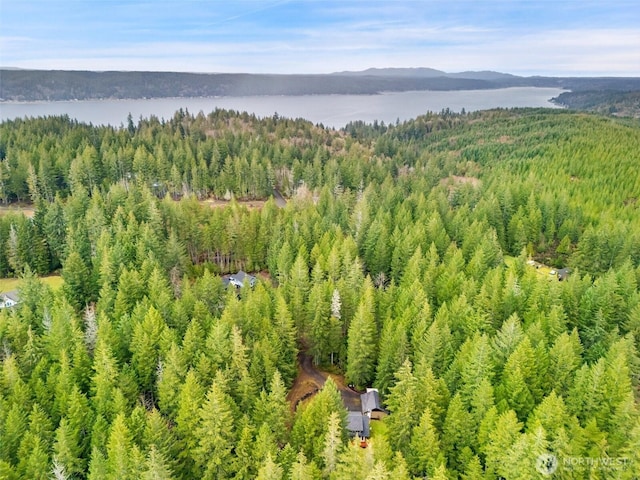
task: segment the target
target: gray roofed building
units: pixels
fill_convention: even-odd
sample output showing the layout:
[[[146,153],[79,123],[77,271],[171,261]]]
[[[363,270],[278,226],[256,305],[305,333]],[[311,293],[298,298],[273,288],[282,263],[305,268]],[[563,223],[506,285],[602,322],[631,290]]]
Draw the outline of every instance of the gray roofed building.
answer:
[[[362,438],[370,438],[370,431],[369,418],[365,415],[360,412],[354,411],[349,411],[347,421],[347,429],[352,437],[353,436],[357,435]]]
[[[19,295],[17,291],[10,291],[8,292],[0,293],[0,308],[8,308],[12,307],[16,305],[20,302]]]
[[[254,287],[256,282],[256,277],[249,274],[241,270],[239,272],[229,277],[229,283],[239,288],[241,288],[248,284],[250,287]]]
[[[382,407],[378,390],[377,389],[369,388],[365,393],[361,395],[361,406],[362,414],[372,419],[380,419],[387,415],[387,412]]]

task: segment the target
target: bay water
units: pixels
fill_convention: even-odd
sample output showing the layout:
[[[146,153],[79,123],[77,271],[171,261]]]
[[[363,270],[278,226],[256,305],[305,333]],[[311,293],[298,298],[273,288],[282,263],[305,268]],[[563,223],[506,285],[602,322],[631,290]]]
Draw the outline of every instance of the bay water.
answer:
[[[388,92],[372,95],[247,96],[241,97],[187,98],[131,99],[116,99],[44,102],[0,102],[0,121],[18,118],[59,115],[66,115],[81,122],[118,127],[127,124],[127,118],[130,113],[136,123],[139,118],[147,118],[152,115],[165,120],[171,119],[177,110],[184,109],[193,114],[200,112],[207,114],[218,108],[245,111],[260,117],[269,117],[277,113],[280,117],[301,118],[330,127],[341,128],[351,121],[361,120],[370,123],[376,120],[390,123],[411,119],[428,112],[439,112],[446,108],[454,112],[483,110],[494,108],[531,107],[557,107],[549,101],[564,91],[557,88],[513,87],[492,90],[428,91]]]

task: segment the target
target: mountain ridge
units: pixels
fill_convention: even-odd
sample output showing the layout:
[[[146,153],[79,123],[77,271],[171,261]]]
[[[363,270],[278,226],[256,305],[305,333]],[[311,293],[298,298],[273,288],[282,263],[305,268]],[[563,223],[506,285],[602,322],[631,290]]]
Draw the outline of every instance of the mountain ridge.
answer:
[[[275,95],[356,94],[377,94],[382,92],[423,91],[427,90],[440,91],[493,89],[512,87],[551,87],[574,91],[640,91],[640,78],[594,77],[522,77],[506,73],[490,71],[468,71],[449,73],[434,69],[421,67],[415,68],[368,69],[360,72],[339,72],[328,74],[275,74],[112,71],[29,70],[15,69],[0,69],[0,101],[49,101],[111,99]]]
[[[485,80],[495,80],[513,78],[524,78],[512,74],[488,70],[477,71],[449,72],[426,67],[391,68],[370,68],[359,71],[345,71],[332,73],[332,75],[363,76],[373,76],[413,78],[434,78],[438,77],[459,78]]]

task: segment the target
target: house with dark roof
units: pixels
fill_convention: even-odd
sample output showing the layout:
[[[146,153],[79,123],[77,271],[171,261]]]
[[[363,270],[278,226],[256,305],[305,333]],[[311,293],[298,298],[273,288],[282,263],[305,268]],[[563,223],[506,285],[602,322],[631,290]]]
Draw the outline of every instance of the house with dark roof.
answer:
[[[382,408],[378,390],[373,388],[368,388],[365,393],[360,395],[361,407],[361,411],[348,410],[348,416],[347,429],[350,435],[354,437],[357,436],[364,439],[369,438],[370,434],[370,420],[379,420],[388,415],[388,412]]]
[[[378,390],[373,388],[368,388],[365,393],[361,395],[361,406],[362,414],[367,416],[369,419],[379,420],[385,417],[388,413],[382,407]]]
[[[570,269],[568,268],[563,268],[558,270],[557,271],[557,275],[558,281],[562,281],[568,279],[570,273]]]
[[[370,427],[369,418],[360,412],[356,411],[349,411],[347,419],[347,429],[350,435],[354,437],[357,436],[361,438],[370,438]]]
[[[241,270],[239,272],[233,275],[229,276],[229,284],[231,284],[238,288],[241,288],[248,284],[250,287],[254,287],[256,282],[256,277],[249,274]]]
[[[5,308],[9,308],[13,307],[19,303],[20,299],[17,291],[8,291],[10,292],[0,293],[0,309]]]

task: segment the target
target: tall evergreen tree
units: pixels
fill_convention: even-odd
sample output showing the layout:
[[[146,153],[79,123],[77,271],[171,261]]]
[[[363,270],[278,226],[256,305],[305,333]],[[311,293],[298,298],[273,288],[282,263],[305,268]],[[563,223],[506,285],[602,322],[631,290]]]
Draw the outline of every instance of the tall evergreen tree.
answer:
[[[234,427],[232,400],[224,391],[220,384],[215,379],[199,412],[199,422],[195,434],[199,444],[192,453],[203,478],[210,479],[233,478],[232,466],[232,453],[236,438],[236,433]]]
[[[348,381],[359,386],[365,386],[370,384],[374,378],[377,349],[377,330],[374,307],[374,293],[370,278],[367,278],[362,299],[358,307],[356,314],[349,327],[348,338],[347,364],[346,377]]]

